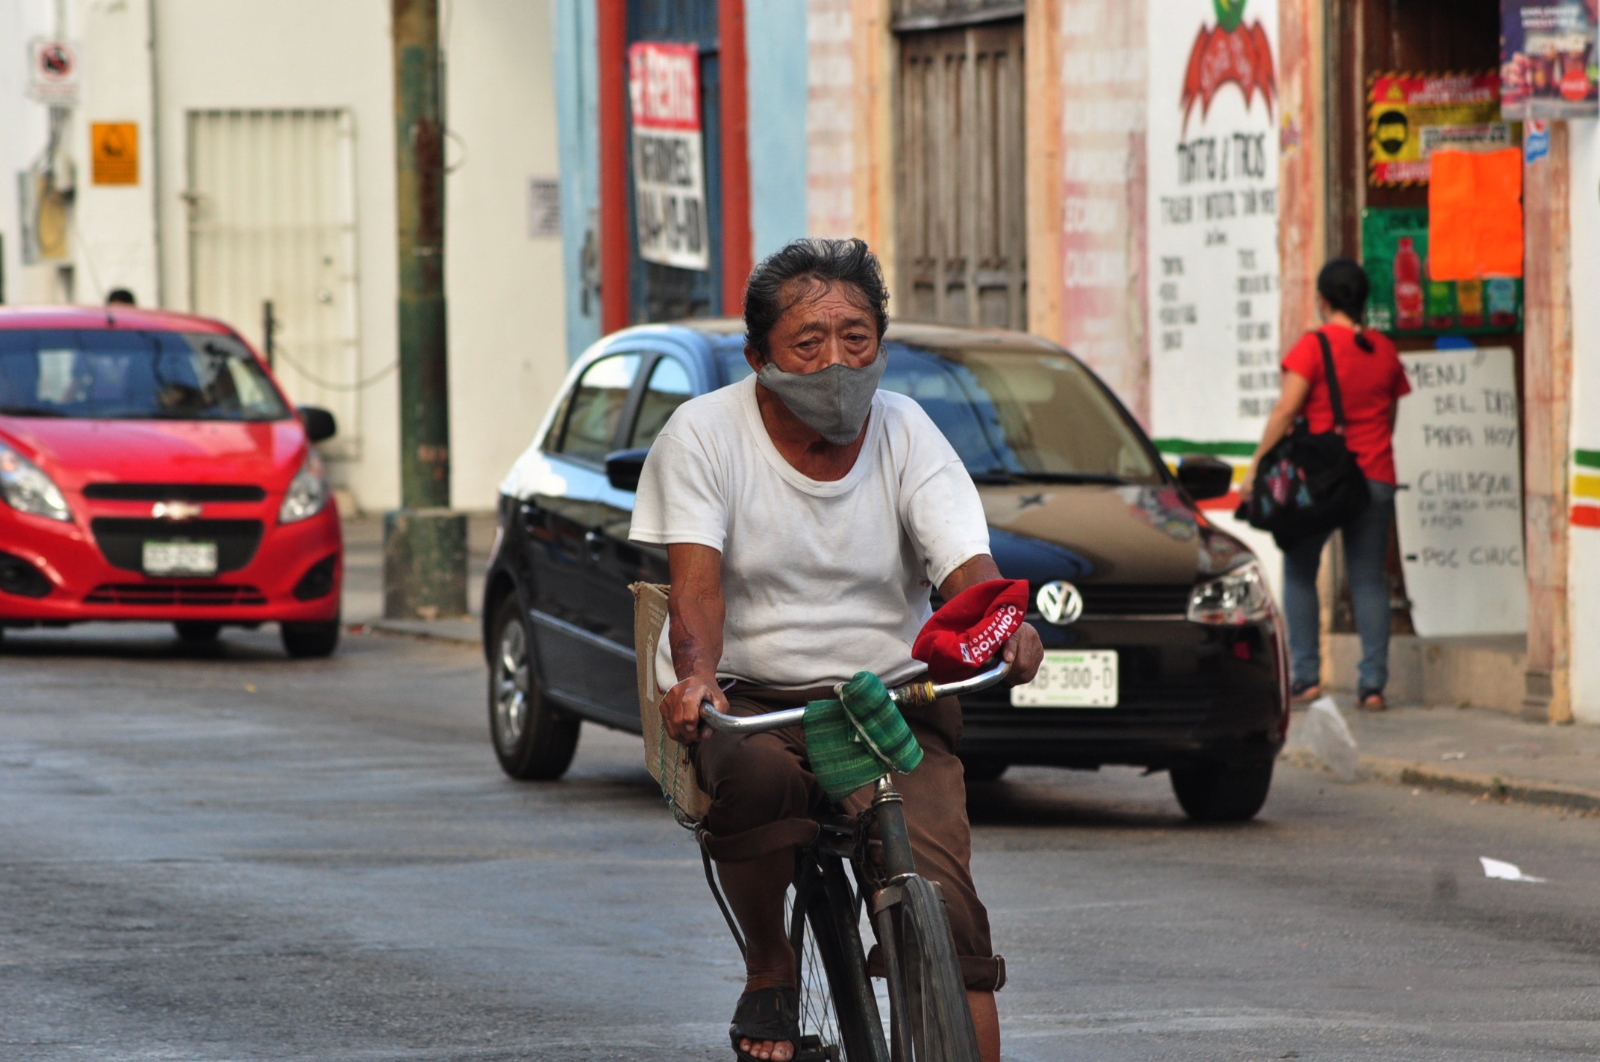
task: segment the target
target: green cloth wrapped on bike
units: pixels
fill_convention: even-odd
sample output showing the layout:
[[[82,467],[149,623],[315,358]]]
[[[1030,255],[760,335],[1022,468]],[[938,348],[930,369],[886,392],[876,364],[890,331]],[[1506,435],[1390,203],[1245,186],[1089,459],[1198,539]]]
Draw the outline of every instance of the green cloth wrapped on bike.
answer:
[[[839,689],[840,698],[809,702],[804,719],[808,755],[813,773],[829,798],[836,802],[892,771],[906,774],[922,761],[923,752],[881,680],[871,672],[862,671]]]

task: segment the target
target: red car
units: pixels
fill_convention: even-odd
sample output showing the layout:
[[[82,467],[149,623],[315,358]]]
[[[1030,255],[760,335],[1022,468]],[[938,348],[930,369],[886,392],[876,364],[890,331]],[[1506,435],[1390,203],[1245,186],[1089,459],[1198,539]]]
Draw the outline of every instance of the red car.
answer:
[[[279,622],[284,648],[293,657],[327,656],[338,645],[342,568],[342,530],[315,444],[335,434],[334,417],[324,409],[292,408],[262,362],[238,335],[221,322],[182,314],[121,308],[0,309],[0,628],[110,620],[171,621],[184,641],[214,641],[223,626]]]

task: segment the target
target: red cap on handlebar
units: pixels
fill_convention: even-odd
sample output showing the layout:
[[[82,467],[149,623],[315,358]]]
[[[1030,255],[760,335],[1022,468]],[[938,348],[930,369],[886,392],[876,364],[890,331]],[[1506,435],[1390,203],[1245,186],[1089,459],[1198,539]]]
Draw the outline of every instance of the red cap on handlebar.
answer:
[[[913,646],[913,657],[928,664],[930,676],[934,682],[949,682],[975,675],[1022,626],[1026,613],[1029,585],[1027,580],[1001,580],[983,582],[958,594],[935,613],[920,632]]]

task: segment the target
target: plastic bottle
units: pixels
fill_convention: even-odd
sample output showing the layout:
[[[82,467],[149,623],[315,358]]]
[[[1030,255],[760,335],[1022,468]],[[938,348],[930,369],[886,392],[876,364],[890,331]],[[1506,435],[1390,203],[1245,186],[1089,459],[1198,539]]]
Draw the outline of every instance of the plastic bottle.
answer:
[[[1485,322],[1483,281],[1477,280],[1464,280],[1457,283],[1457,301],[1460,326],[1464,328],[1478,328],[1483,326]]]
[[[1401,237],[1398,242],[1398,249],[1393,262],[1395,310],[1395,328],[1400,331],[1423,329],[1425,320],[1424,311],[1424,294],[1421,281],[1422,274],[1420,258],[1415,249],[1413,237]]]
[[[1427,327],[1431,330],[1448,330],[1456,325],[1456,286],[1453,282],[1432,280],[1429,262],[1424,260],[1424,274],[1427,278],[1424,284]]]

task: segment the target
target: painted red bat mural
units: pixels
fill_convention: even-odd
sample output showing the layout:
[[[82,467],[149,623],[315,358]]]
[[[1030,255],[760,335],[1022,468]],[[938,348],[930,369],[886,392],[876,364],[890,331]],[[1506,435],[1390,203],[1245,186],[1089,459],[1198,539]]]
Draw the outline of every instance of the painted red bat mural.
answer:
[[[1199,102],[1203,119],[1207,115],[1213,98],[1224,85],[1235,84],[1243,94],[1248,108],[1259,90],[1270,114],[1273,108],[1276,91],[1274,60],[1266,32],[1259,19],[1247,26],[1243,21],[1244,9],[1249,0],[1212,0],[1219,20],[1215,28],[1202,25],[1188,61],[1182,96],[1184,132],[1195,103]]]

